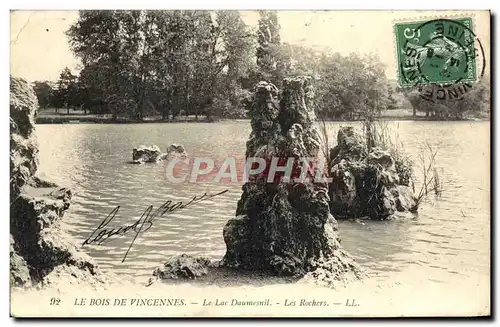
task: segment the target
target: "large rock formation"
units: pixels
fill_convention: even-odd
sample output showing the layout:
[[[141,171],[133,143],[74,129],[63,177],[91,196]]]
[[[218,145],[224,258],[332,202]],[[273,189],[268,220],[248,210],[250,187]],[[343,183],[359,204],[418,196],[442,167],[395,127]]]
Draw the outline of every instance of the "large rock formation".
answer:
[[[10,95],[10,186],[11,202],[13,196],[16,197],[22,187],[28,183],[35,174],[38,168],[39,163],[38,158],[38,148],[34,132],[34,118],[38,105],[38,101],[32,88],[23,80],[11,78]]]
[[[296,182],[294,177],[300,176],[303,167],[299,164],[301,158],[317,158],[320,147],[320,137],[314,124],[315,116],[311,103],[313,91],[308,78],[284,79],[281,101],[278,101],[278,89],[272,84],[263,81],[256,85],[250,112],[252,131],[247,146],[246,157],[261,157],[269,164],[273,158],[278,158],[282,166],[288,157],[296,158],[292,180],[288,182],[279,173],[273,182],[268,182],[268,168],[258,175],[252,175],[243,187],[243,193],[237,205],[236,217],[228,221],[223,230],[223,234],[227,250],[222,262],[223,266],[256,271],[263,271],[282,276],[309,277],[331,284],[337,281],[360,277],[358,268],[352,259],[340,245],[340,240],[336,221],[330,213],[329,205],[328,186],[325,182]]]
[[[38,161],[38,149],[34,129],[34,119],[38,105],[36,96],[31,86],[24,80],[11,77],[10,122],[10,256],[10,277],[11,285],[16,286],[44,285],[53,280],[52,276],[55,271],[58,275],[65,271],[73,275],[76,268],[86,278],[94,283],[102,283],[96,264],[86,255],[78,251],[76,247],[68,240],[68,236],[61,230],[60,225],[61,219],[70,204],[71,194],[70,190],[59,187],[53,183],[43,181],[37,177]]]
[[[368,150],[362,136],[354,131],[354,126],[340,128],[337,137],[337,146],[331,149],[330,156],[331,167],[330,176],[332,180],[330,187],[330,207],[333,214],[338,217],[349,218],[367,217],[380,220],[391,218],[397,215],[407,215],[417,212],[417,203],[412,191],[409,186],[410,180],[410,168],[401,162],[397,162],[387,150],[375,147]]]
[[[168,159],[172,155],[177,155],[183,157],[187,155],[183,145],[173,144],[168,147],[166,152],[162,153],[159,147],[155,145],[149,147],[142,145],[137,148],[134,148],[132,156],[133,158],[132,163],[136,164],[151,163],[157,163]]]

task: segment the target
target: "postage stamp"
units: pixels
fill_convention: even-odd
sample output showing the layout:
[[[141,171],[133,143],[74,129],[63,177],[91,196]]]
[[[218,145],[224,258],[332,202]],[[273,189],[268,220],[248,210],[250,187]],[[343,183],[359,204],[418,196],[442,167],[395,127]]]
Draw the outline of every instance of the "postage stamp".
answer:
[[[227,317],[463,317],[491,315],[490,94],[489,74],[490,46],[490,13],[486,11],[385,11],[159,10],[141,10],[11,11],[9,193],[1,197],[9,208],[9,261],[10,313],[12,317],[212,318]]]
[[[482,70],[483,64],[480,59],[484,57],[482,53],[482,45],[473,32],[473,23],[470,17],[465,18],[443,19],[396,23],[395,28],[398,74],[398,81],[401,87],[434,84],[450,84],[474,82],[483,71],[477,71],[477,63]]]

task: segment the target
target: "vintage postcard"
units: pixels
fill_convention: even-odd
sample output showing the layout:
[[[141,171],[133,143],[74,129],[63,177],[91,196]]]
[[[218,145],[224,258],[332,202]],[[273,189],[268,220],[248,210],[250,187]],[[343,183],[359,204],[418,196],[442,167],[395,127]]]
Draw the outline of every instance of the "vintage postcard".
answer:
[[[339,11],[132,10],[14,11],[10,12],[10,304],[12,317],[409,317],[489,316],[491,312],[490,151],[490,71],[490,11]]]

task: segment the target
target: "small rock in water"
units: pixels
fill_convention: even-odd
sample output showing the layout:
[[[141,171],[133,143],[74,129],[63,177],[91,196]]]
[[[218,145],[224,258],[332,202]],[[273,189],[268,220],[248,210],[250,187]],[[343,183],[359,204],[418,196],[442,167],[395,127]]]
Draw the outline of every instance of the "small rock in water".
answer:
[[[186,156],[187,154],[184,147],[182,145],[174,143],[168,147],[166,152],[167,154],[174,153],[178,154],[182,156]]]
[[[158,146],[154,145],[149,147],[147,146],[142,145],[137,148],[134,148],[132,158],[133,156],[133,163],[137,163],[139,164],[149,162],[157,162],[157,160],[161,154],[161,152]]]
[[[149,146],[142,145],[137,148],[134,148],[132,157],[133,157],[132,163],[136,164],[151,163],[155,163],[163,161],[167,159],[171,155],[178,155],[183,157],[187,156],[186,152],[183,146],[177,144],[173,144],[168,147],[166,152],[162,153],[159,147],[155,145]]]
[[[153,273],[153,276],[159,279],[195,279],[202,276],[207,275],[210,264],[211,259],[204,257],[194,257],[184,254],[171,257],[165,262],[163,266],[155,269]]]

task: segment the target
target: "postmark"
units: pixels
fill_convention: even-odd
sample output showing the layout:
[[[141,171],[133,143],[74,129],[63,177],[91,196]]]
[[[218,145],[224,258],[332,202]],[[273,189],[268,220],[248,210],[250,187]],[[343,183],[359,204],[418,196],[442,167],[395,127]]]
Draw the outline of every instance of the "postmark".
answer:
[[[460,100],[484,74],[485,66],[484,50],[480,40],[476,36],[473,30],[473,23],[470,17],[448,19],[442,18],[430,20],[396,23],[394,27],[396,42],[398,73],[398,82],[401,87],[418,87],[422,97],[433,102],[443,100]]]

